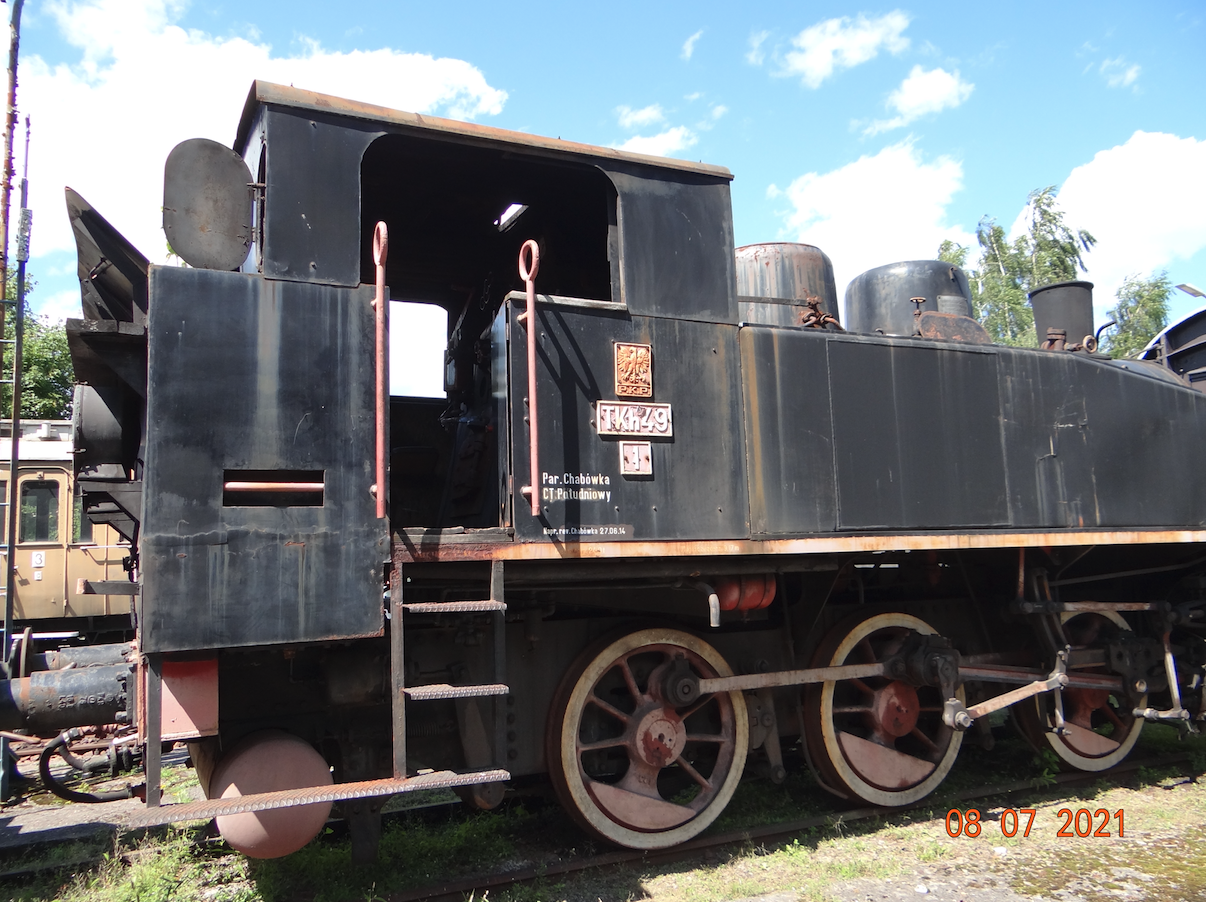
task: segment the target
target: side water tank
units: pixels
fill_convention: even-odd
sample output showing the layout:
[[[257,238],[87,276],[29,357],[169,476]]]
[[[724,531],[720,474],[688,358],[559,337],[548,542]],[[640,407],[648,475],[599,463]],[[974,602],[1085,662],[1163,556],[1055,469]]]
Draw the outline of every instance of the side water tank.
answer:
[[[851,331],[910,336],[914,334],[916,320],[913,314],[918,307],[911,299],[922,298],[919,310],[970,316],[970,291],[966,274],[957,266],[937,260],[902,261],[865,271],[851,281],[846,290],[846,326]]]
[[[746,322],[775,325],[799,325],[804,315],[809,312],[805,302],[819,300],[819,311],[838,317],[837,295],[832,263],[820,249],[806,244],[781,242],[757,244],[740,247],[735,250],[737,290],[740,319]]]

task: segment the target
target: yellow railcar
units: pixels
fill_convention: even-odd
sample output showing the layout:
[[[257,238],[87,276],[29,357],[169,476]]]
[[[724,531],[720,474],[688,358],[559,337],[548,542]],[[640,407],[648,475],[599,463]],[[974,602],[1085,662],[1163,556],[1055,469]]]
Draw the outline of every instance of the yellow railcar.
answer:
[[[106,582],[129,580],[124,564],[130,553],[128,546],[109,525],[91,524],[83,513],[73,474],[73,449],[70,421],[24,420],[20,425],[18,480],[19,513],[17,527],[14,621],[19,628],[32,627],[34,634],[78,633],[86,636],[130,630],[132,595],[100,594]],[[9,483],[11,479],[11,423],[5,420],[0,429],[0,554],[7,558]],[[0,596],[5,592],[4,579],[0,579]]]

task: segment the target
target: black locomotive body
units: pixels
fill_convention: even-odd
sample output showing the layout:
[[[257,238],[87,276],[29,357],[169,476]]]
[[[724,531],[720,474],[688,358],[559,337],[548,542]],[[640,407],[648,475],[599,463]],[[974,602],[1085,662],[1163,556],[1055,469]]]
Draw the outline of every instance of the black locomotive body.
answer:
[[[691,838],[720,813],[747,765],[783,779],[783,747],[798,741],[823,787],[883,806],[914,802],[942,782],[965,735],[1007,704],[1026,735],[1076,769],[1104,769],[1125,758],[1146,718],[1192,725],[1203,713],[1202,571],[1206,562],[1206,480],[1196,455],[1206,441],[1206,398],[1158,366],[1077,352],[994,347],[969,317],[963,273],[936,263],[904,264],[858,283],[850,332],[837,325],[832,269],[815,248],[734,245],[727,170],[431,119],[257,82],[236,135],[232,201],[219,203],[208,173],[233,166],[210,141],[184,149],[169,170],[165,215],[173,244],[195,267],[147,267],[100,218],[82,224],[81,273],[107,260],[127,277],[85,280],[85,318],[69,325],[94,441],[80,456],[94,516],[125,519],[137,544],[138,657],[121,686],[148,756],[148,821],[216,816],[230,841],[254,855],[284,854],[309,840],[334,800],[367,825],[383,796],[432,785],[456,786],[481,807],[497,805],[507,781],[548,773],[563,803],[589,832],[625,846],[656,848]],[[448,312],[444,400],[385,396],[385,309],[390,299],[439,305]],[[164,738],[188,741],[212,802],[158,808],[158,747]]]

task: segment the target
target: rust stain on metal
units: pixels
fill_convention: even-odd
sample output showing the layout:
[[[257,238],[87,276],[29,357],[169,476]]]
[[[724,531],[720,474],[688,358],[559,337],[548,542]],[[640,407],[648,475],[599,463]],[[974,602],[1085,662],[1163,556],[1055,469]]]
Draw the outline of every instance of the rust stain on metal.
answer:
[[[125,826],[132,829],[193,820],[207,820],[217,816],[355,799],[386,796],[415,791],[510,781],[510,772],[496,769],[463,774],[446,771],[435,772],[402,779],[395,778],[336,784],[330,786],[262,793],[148,809],[129,818]]]
[[[235,142],[236,150],[244,147],[250,130],[256,103],[271,104],[330,112],[460,137],[472,142],[502,142],[557,156],[586,156],[596,160],[601,158],[650,164],[666,169],[694,172],[732,180],[733,175],[726,167],[667,158],[510,131],[502,129],[412,113],[262,81],[255,81],[246,105]]]
[[[614,559],[648,557],[669,557],[833,554],[887,551],[951,550],[1060,547],[1093,545],[1206,544],[1206,530],[1070,530],[1063,532],[1006,532],[829,536],[791,539],[743,539],[651,542],[633,541],[602,543],[517,543],[510,539],[496,541],[443,543],[436,537],[414,543],[410,537],[395,536],[394,559],[397,563],[501,560]]]

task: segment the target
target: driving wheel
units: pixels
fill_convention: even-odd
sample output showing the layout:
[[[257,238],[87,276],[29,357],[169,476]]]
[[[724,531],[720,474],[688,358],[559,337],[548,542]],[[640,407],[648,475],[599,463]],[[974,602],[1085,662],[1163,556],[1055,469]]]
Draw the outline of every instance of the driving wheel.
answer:
[[[942,723],[943,699],[940,689],[882,677],[828,681],[804,687],[805,738],[812,762],[829,785],[849,796],[875,805],[896,806],[914,803],[934,790],[952,768],[964,736]],[[884,613],[871,616],[861,615],[843,621],[822,642],[814,656],[811,667],[879,663],[899,651],[913,634],[934,635],[936,631],[917,617],[901,613]],[[955,694],[962,700],[962,688]]]
[[[1062,691],[1065,726],[1062,736],[1052,731],[1055,725],[1053,693],[1044,693],[1016,705],[1012,710],[1020,731],[1036,748],[1051,748],[1065,769],[1091,772],[1105,770],[1123,761],[1138,740],[1144,721],[1131,713],[1133,705],[1109,690],[1085,688],[1067,688]],[[1064,613],[1061,617],[1064,634],[1073,649],[1104,648],[1122,632],[1131,628],[1117,612]],[[1109,668],[1103,664],[1080,668],[1089,673],[1107,673]],[[1146,695],[1137,706],[1146,707]]]
[[[546,744],[550,773],[559,800],[580,825],[599,838],[628,848],[655,849],[678,844],[699,834],[719,815],[736,790],[744,765],[749,740],[744,697],[737,691],[700,695],[695,680],[733,674],[721,655],[710,645],[687,633],[670,629],[645,629],[589,647],[568,671],[554,700]]]

